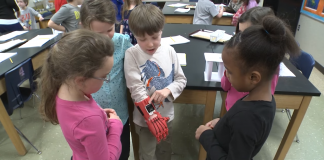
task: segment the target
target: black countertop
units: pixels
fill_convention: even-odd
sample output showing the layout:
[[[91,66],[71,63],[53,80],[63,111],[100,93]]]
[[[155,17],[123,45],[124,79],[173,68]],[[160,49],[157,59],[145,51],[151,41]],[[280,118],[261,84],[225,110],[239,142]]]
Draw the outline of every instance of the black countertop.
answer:
[[[218,43],[212,43],[208,41],[195,38],[189,37],[189,34],[197,30],[202,29],[212,30],[214,31],[218,29],[225,30],[229,34],[233,34],[235,27],[231,26],[202,25],[182,24],[166,24],[163,30],[162,37],[166,37],[170,36],[181,35],[189,39],[190,41],[189,43],[177,45],[172,45],[177,53],[186,53],[187,65],[182,68],[187,78],[187,84],[186,89],[213,90],[217,90],[222,91],[221,84],[220,82],[208,82],[204,81],[204,77],[205,63],[204,53],[208,52],[211,53],[221,53],[224,47],[224,44]],[[303,76],[286,58],[284,62],[287,67],[297,76],[295,77],[280,77],[276,89],[276,94],[300,95],[319,96],[321,94],[314,85]]]
[[[192,5],[196,5],[197,2],[181,2],[177,1],[179,2],[166,2],[164,6],[162,11],[164,15],[176,15],[189,16],[193,16],[194,14],[195,9],[194,11],[194,9],[190,9],[190,11],[186,13],[174,12],[178,7],[174,7],[170,7],[167,5],[178,3],[180,3]],[[223,17],[233,17],[233,15],[223,15]],[[183,7],[179,7],[180,8],[185,8]]]
[[[218,43],[212,43],[206,40],[189,37],[189,34],[200,29],[215,30],[219,29],[224,30],[229,34],[233,34],[235,27],[231,26],[220,26],[212,25],[208,26],[204,25],[180,24],[165,24],[163,31],[162,37],[181,35],[189,39],[190,43],[175,45],[173,46],[177,53],[186,53],[186,57],[187,65],[182,68],[187,78],[187,84],[186,89],[213,90],[217,90],[222,91],[221,84],[220,82],[208,82],[204,81],[205,60],[204,55],[205,52],[214,53],[221,53],[224,47],[224,44]],[[309,81],[285,58],[284,63],[296,76],[297,77],[280,77],[276,89],[276,94],[298,95],[317,96],[321,94],[313,84]],[[6,72],[13,68],[22,62],[37,55],[49,47],[60,39],[61,34],[49,41],[41,47],[29,48],[16,48],[7,52],[17,52],[17,55],[11,57],[13,61],[13,65],[9,59],[0,63],[0,78],[2,78]],[[32,30],[25,34],[15,37],[15,39],[31,39],[38,35],[52,34],[51,28],[49,29]]]
[[[56,42],[61,38],[61,34],[60,34],[46,43],[41,47],[25,48],[18,48],[19,46],[11,50],[7,51],[7,53],[17,52],[17,55],[15,55],[12,57],[11,58],[13,62],[12,64],[9,59],[5,60],[0,63],[0,78],[2,78],[6,72],[12,69],[21,63],[29,58],[32,58],[46,49]],[[16,37],[13,39],[25,39],[29,40],[33,38],[38,35],[45,35],[52,34],[52,30],[49,28],[45,29],[41,29],[31,30],[28,32],[22,35]]]

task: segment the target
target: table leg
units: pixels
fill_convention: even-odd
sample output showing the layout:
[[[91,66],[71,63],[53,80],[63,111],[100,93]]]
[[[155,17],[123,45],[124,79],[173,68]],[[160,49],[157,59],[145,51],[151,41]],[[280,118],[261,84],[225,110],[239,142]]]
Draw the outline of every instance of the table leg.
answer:
[[[310,96],[304,96],[304,97],[300,105],[299,109],[294,110],[292,117],[289,123],[283,138],[281,142],[277,152],[274,158],[274,160],[284,160],[287,153],[294,139],[302,121],[305,114],[310,103],[312,97]]]
[[[220,91],[222,100],[221,112],[220,113],[220,118],[224,116],[226,113],[227,112],[225,103],[227,95],[227,92]]]
[[[203,124],[205,124],[213,119],[214,110],[216,98],[216,95],[217,91],[207,91],[207,96],[206,100],[205,107],[204,119]],[[206,152],[202,146],[203,145],[200,145],[199,156],[199,160],[206,160],[207,153]]]
[[[131,98],[130,93],[128,90],[127,95],[128,106],[129,118],[130,128],[131,132],[133,148],[134,158],[135,160],[139,160],[139,139],[137,134],[135,130],[135,126],[133,120],[133,116],[134,104]]]
[[[24,155],[28,152],[27,151],[18,134],[14,127],[14,126],[3,104],[1,98],[0,101],[0,120],[9,137],[14,145],[19,155]]]

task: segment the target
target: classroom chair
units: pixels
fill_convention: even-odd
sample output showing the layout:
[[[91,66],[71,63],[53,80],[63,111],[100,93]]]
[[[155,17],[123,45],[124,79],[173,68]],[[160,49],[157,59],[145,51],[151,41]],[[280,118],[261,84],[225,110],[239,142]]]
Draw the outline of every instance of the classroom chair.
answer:
[[[29,59],[23,62],[13,69],[5,73],[5,83],[7,91],[2,96],[1,94],[1,99],[4,105],[9,116],[11,116],[12,115],[14,110],[18,108],[21,108],[24,106],[24,102],[28,101],[33,95],[33,93],[36,87],[35,86],[33,79],[34,70],[33,68],[31,59],[29,57]],[[37,152],[39,154],[43,153],[35,147],[19,129],[15,126],[14,126],[20,136],[24,138]],[[29,80],[30,88],[19,87],[25,80]],[[20,118],[21,116],[21,109],[20,110]]]
[[[315,64],[315,60],[314,59],[311,55],[304,51],[301,51],[301,53],[299,57],[290,57],[289,61],[299,70],[301,71],[304,76],[305,76],[308,80],[310,76],[312,71]],[[289,119],[290,121],[291,117],[291,113],[289,109],[285,109],[286,112]],[[297,133],[296,136],[296,142],[298,143],[300,142]]]
[[[46,17],[53,14],[51,11],[48,11],[44,13],[43,12],[42,17]]]

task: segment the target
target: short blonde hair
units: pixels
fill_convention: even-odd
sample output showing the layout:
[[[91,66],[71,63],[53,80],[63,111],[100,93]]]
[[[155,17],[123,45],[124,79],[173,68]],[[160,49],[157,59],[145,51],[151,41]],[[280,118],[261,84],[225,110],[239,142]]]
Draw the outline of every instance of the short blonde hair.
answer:
[[[157,7],[153,5],[149,4],[144,4],[138,6],[134,8],[130,15],[128,22],[129,22],[129,27],[132,33],[136,36],[144,37],[145,33],[149,35],[152,35],[162,30],[164,26],[165,20],[164,16],[161,10]]]

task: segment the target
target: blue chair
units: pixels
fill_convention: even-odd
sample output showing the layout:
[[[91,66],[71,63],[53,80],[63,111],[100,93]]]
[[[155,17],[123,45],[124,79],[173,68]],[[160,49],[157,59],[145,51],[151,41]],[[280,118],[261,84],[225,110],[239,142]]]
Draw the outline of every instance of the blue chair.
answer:
[[[314,59],[311,55],[304,51],[302,51],[300,56],[295,58],[293,57],[292,56],[289,60],[297,69],[301,71],[304,76],[305,76],[308,80],[315,64],[315,60]]]
[[[305,76],[308,80],[310,76],[312,71],[315,64],[315,60],[314,59],[311,55],[304,51],[301,51],[301,53],[299,57],[290,57],[289,61],[299,70],[301,71],[304,76]],[[291,113],[289,109],[286,109],[282,111],[284,112],[285,110],[290,121],[291,119]],[[296,136],[296,142],[298,143],[300,142],[297,133]]]
[[[44,13],[43,12],[42,17],[46,17],[53,14],[53,13],[49,11]]]
[[[5,75],[6,88],[7,92],[0,96],[3,103],[9,116],[11,116],[12,115],[14,110],[18,108],[22,108],[24,106],[24,102],[28,101],[32,96],[34,91],[36,88],[33,79],[34,70],[33,68],[31,59],[29,57],[29,59],[23,62],[13,69],[7,72]],[[36,150],[38,154],[39,154],[43,153],[37,149],[26,137],[16,126],[14,126],[18,133]],[[30,88],[26,88],[20,87],[20,86],[25,80],[29,80]],[[20,118],[21,116],[21,109],[20,111]]]

